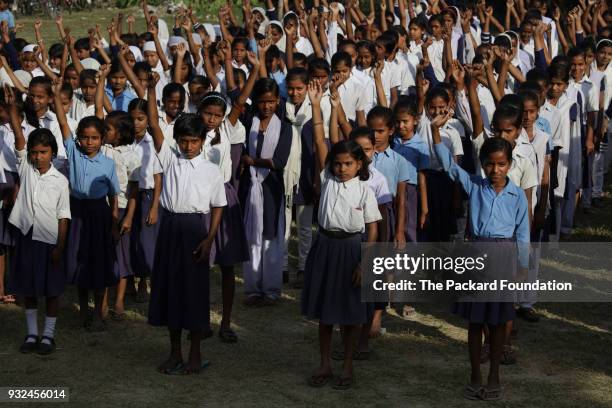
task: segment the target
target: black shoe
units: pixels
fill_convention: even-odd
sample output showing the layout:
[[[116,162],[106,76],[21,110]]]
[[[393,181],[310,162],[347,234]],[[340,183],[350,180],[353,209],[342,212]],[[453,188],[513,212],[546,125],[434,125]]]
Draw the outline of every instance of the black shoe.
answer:
[[[289,283],[289,272],[287,271],[283,271],[283,284],[285,284]]]
[[[38,345],[37,353],[41,355],[47,355],[52,353],[55,351],[56,345],[54,339],[46,336],[42,336],[40,341]],[[50,344],[44,343],[42,340],[43,340],[46,339],[50,341]]]
[[[533,308],[519,308],[517,312],[517,315],[523,319],[529,322],[534,323],[539,322],[540,318],[537,314]]]
[[[36,351],[38,346],[39,340],[38,336],[32,335],[27,335],[19,349],[20,352],[25,354],[30,353]],[[35,340],[34,342],[28,342],[26,341],[31,338]]]

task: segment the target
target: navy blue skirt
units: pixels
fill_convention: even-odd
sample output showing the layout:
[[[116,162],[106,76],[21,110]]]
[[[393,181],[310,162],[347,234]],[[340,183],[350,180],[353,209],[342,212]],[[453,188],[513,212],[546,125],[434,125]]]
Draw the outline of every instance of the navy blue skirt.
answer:
[[[244,143],[238,143],[236,144],[232,144],[230,150],[230,155],[232,163],[232,174],[230,182],[236,191],[238,191],[239,185],[240,173],[239,175],[240,165],[240,161],[242,153],[244,149]]]
[[[320,227],[306,261],[304,276],[304,285],[301,298],[301,313],[308,318],[318,320],[323,324],[357,325],[366,323],[368,318],[367,304],[361,302],[361,287],[353,287],[352,280],[353,273],[361,258],[361,234],[351,234],[344,238],[335,238],[330,236]]]
[[[210,320],[209,287],[209,264],[208,259],[196,264],[193,253],[201,242],[208,234],[208,227],[210,220],[209,214],[176,214],[163,209],[160,212],[160,232],[156,247],[154,266],[151,277],[151,294],[149,308],[149,323],[154,326],[166,326],[171,329],[204,330],[209,328]]]
[[[426,242],[449,242],[452,234],[456,233],[456,225],[453,213],[453,205],[454,183],[446,173],[440,171],[430,170],[426,170],[427,194],[429,214],[428,221],[423,231],[420,231],[419,241]]]
[[[150,226],[145,223],[153,202],[153,189],[148,190],[140,190],[136,206],[131,234],[130,245],[130,254],[132,269],[137,277],[141,278],[150,276],[154,262],[156,241],[159,233],[160,223],[159,218],[157,223]]]
[[[32,239],[32,228],[27,235],[23,235],[17,228],[14,228],[15,248],[12,272],[8,277],[7,288],[9,293],[27,297],[55,297],[60,295],[64,292],[66,279],[64,269],[62,264],[58,265],[53,264],[51,255],[55,245],[46,243]]]
[[[14,230],[8,220],[12,208],[2,208],[0,211],[0,245],[10,246],[14,245],[15,238],[13,235]],[[15,188],[19,180],[18,173],[4,171],[6,183],[0,185],[0,200],[7,198],[14,194]]]
[[[115,273],[115,247],[111,231],[112,225],[112,216],[111,209],[107,202],[106,197],[98,199],[77,199],[71,196],[70,201],[72,218],[69,230],[65,259],[67,280],[82,289],[99,290],[114,286],[118,283],[118,277]]]
[[[115,265],[115,274],[120,278],[125,278],[133,275],[132,264],[131,266],[130,247],[131,233],[122,234],[115,246],[116,258]],[[119,219],[122,223],[123,218],[125,217],[126,209],[119,209]]]
[[[237,194],[232,184],[228,182],[224,184],[227,201],[227,205],[223,210],[222,218],[216,235],[214,249],[214,257],[211,262],[220,266],[232,266],[236,264],[249,261],[250,257],[249,248],[245,233],[244,225],[241,208]]]
[[[453,307],[453,313],[454,313],[466,319],[471,323],[486,324],[492,326],[503,324],[515,318],[516,313],[512,302],[456,302]],[[487,246],[489,269],[502,268],[507,269],[508,263],[513,261],[516,266],[517,254],[515,250],[506,245],[492,246]],[[516,240],[507,238],[495,238],[473,237],[470,241],[487,242],[512,242]]]
[[[411,184],[406,183],[405,192],[405,209],[406,217],[404,225],[404,233],[406,242],[417,242],[417,218],[418,198],[416,186]]]

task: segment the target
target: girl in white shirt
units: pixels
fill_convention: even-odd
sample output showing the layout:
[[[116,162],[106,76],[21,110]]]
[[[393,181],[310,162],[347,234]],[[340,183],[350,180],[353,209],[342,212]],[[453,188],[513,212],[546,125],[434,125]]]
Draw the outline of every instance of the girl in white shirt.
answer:
[[[14,293],[25,297],[26,316],[28,333],[20,349],[21,353],[37,352],[41,354],[49,354],[55,350],[54,333],[59,306],[58,297],[64,292],[65,276],[61,263],[68,230],[68,224],[71,217],[68,180],[53,167],[52,159],[57,152],[57,143],[53,134],[47,129],[37,129],[29,135],[26,154],[26,142],[15,104],[13,91],[6,87],[7,104],[12,107],[10,111],[11,123],[15,136],[15,148],[20,180],[20,188],[15,205],[9,219],[10,223],[17,227],[14,264],[14,270],[9,279],[8,288]],[[37,321],[37,297],[46,297],[46,315],[43,335],[39,339]]]
[[[311,83],[309,87],[309,95],[313,108],[314,140],[319,168],[324,169],[321,175],[321,194],[318,213],[319,231],[308,257],[305,270],[301,304],[302,313],[309,318],[319,320],[319,340],[321,347],[321,365],[307,381],[311,387],[323,387],[333,377],[331,369],[331,338],[334,324],[342,325],[345,345],[342,375],[335,379],[333,387],[337,389],[346,389],[351,387],[353,380],[353,354],[360,326],[367,321],[366,303],[362,303],[360,294],[361,276],[360,261],[362,234],[367,231],[367,242],[375,242],[377,237],[377,222],[382,218],[374,195],[367,182],[369,175],[368,166],[369,160],[360,145],[354,141],[342,141],[333,146],[329,155],[324,135],[320,105],[323,92],[320,85]]]
[[[176,122],[174,134],[179,150],[178,156],[171,150],[159,126],[157,107],[154,99],[156,79],[152,79],[149,84],[148,112],[155,150],[164,172],[162,195],[160,200],[162,211],[160,232],[155,251],[155,262],[151,280],[151,298],[149,310],[149,323],[155,326],[168,326],[171,346],[169,358],[157,368],[159,372],[169,374],[180,372],[187,374],[197,374],[209,364],[201,358],[200,345],[204,333],[210,330],[209,273],[209,257],[221,220],[226,201],[223,179],[218,167],[209,161],[201,154],[206,136],[206,129],[200,117],[193,114],[184,114]],[[183,329],[190,331],[191,345],[188,362],[184,365],[181,349],[181,334]]]

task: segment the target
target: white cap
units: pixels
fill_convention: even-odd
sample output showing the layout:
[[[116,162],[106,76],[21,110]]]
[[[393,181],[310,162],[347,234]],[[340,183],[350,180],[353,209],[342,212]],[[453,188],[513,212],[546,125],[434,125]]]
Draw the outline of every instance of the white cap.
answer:
[[[140,62],[144,59],[143,58],[141,51],[138,47],[134,46],[129,46],[130,51],[131,51],[134,56],[136,62]]]
[[[92,69],[98,71],[100,67],[100,63],[96,60],[93,58],[89,57],[82,60],[81,59],[81,63],[84,69]]]
[[[169,48],[177,45],[181,43],[183,43],[186,45],[187,45],[187,41],[182,37],[178,36],[171,36],[170,38],[169,36],[168,42],[167,44]]]
[[[147,41],[149,42],[145,42],[143,46],[143,53],[146,52],[156,52],[156,49],[155,42],[151,41]]]
[[[28,44],[22,49],[22,53],[29,52],[34,52],[36,45],[32,44]]]
[[[204,23],[203,26],[211,42],[214,42],[216,39],[216,33],[213,25],[209,23]]]

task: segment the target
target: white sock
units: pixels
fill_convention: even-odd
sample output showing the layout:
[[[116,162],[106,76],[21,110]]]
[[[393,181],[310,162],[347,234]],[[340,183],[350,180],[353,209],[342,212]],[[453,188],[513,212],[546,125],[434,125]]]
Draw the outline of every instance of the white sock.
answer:
[[[28,335],[38,336],[37,315],[37,309],[27,309],[25,310],[28,333]],[[34,343],[36,341],[32,338],[28,338],[26,342],[30,343]]]
[[[44,329],[43,336],[53,339],[54,337],[55,326],[57,318],[58,317],[52,317],[46,316],[45,321],[45,325]],[[42,343],[49,344],[51,344],[51,341],[46,338],[42,340]]]

